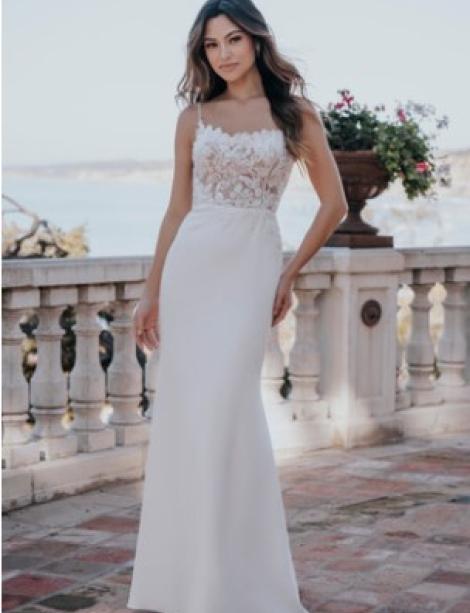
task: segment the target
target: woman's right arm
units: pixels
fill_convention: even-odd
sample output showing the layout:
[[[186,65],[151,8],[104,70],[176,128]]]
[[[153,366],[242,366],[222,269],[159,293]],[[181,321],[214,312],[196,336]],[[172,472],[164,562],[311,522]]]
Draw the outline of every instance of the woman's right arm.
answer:
[[[192,192],[192,148],[195,126],[195,108],[193,104],[181,111],[177,119],[174,144],[174,169],[170,200],[159,230],[152,264],[144,286],[142,296],[134,312],[133,322],[136,341],[139,347],[143,350],[145,344],[150,349],[154,349],[158,344],[158,305],[161,276],[166,255],[182,221],[191,208]]]

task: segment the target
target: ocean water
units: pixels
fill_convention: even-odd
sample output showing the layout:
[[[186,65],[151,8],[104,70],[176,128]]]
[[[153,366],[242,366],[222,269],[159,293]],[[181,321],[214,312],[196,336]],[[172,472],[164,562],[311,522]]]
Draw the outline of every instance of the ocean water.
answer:
[[[145,180],[80,180],[20,177],[6,174],[3,178],[3,192],[40,216],[65,231],[84,223],[91,256],[153,255],[160,224],[168,204],[171,187],[170,182]],[[368,202],[363,215],[366,220],[379,228],[381,234],[393,234],[395,247],[457,246],[462,245],[470,246],[470,198],[454,196],[445,193],[435,201],[420,198],[411,202],[389,191]],[[296,250],[312,221],[319,205],[318,199],[311,185],[295,176],[288,184],[277,213],[285,250]],[[29,228],[29,219],[17,214],[5,217],[6,221],[14,220],[22,227]],[[2,206],[10,208],[10,204],[3,200]]]

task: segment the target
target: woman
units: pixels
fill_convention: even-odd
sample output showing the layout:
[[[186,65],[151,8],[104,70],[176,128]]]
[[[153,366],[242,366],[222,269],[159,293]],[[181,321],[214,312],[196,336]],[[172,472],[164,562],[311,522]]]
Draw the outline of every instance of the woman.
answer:
[[[179,85],[179,95],[190,102],[177,119],[175,142],[175,168],[169,205],[160,229],[153,264],[133,319],[138,346],[159,350],[156,393],[146,466],[141,517],[128,607],[166,613],[306,613],[300,601],[290,550],[283,502],[260,391],[261,368],[269,331],[283,319],[290,306],[292,287],[296,274],[325,242],[347,210],[340,179],[318,112],[303,94],[304,82],[292,64],[281,57],[263,17],[250,0],[210,0],[201,7],[189,35],[186,73]],[[283,266],[281,238],[275,213],[295,160],[306,167],[322,205],[295,255]],[[296,86],[302,95],[291,93]]]

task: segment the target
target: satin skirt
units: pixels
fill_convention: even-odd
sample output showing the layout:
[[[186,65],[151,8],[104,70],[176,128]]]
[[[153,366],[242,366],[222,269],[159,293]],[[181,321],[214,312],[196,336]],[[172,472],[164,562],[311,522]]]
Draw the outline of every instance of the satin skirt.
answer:
[[[162,613],[308,613],[299,600],[297,582],[290,550],[281,490],[261,395],[261,371],[271,325],[273,304],[282,264],[282,245],[277,216],[271,211],[206,204],[194,208],[185,216],[167,253],[160,284],[159,311],[160,342],[155,387],[156,391],[145,470],[142,506],[128,607]]]

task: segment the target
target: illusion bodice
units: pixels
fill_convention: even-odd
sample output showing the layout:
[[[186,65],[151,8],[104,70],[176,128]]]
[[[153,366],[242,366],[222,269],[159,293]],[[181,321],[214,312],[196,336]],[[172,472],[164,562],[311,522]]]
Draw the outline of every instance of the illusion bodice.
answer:
[[[198,103],[198,123],[193,146],[193,208],[207,204],[223,205],[244,208],[266,209],[272,212],[276,212],[290,175],[294,160],[286,148],[283,131],[279,129],[262,129],[252,132],[242,131],[231,134],[221,128],[202,121],[200,103]]]

